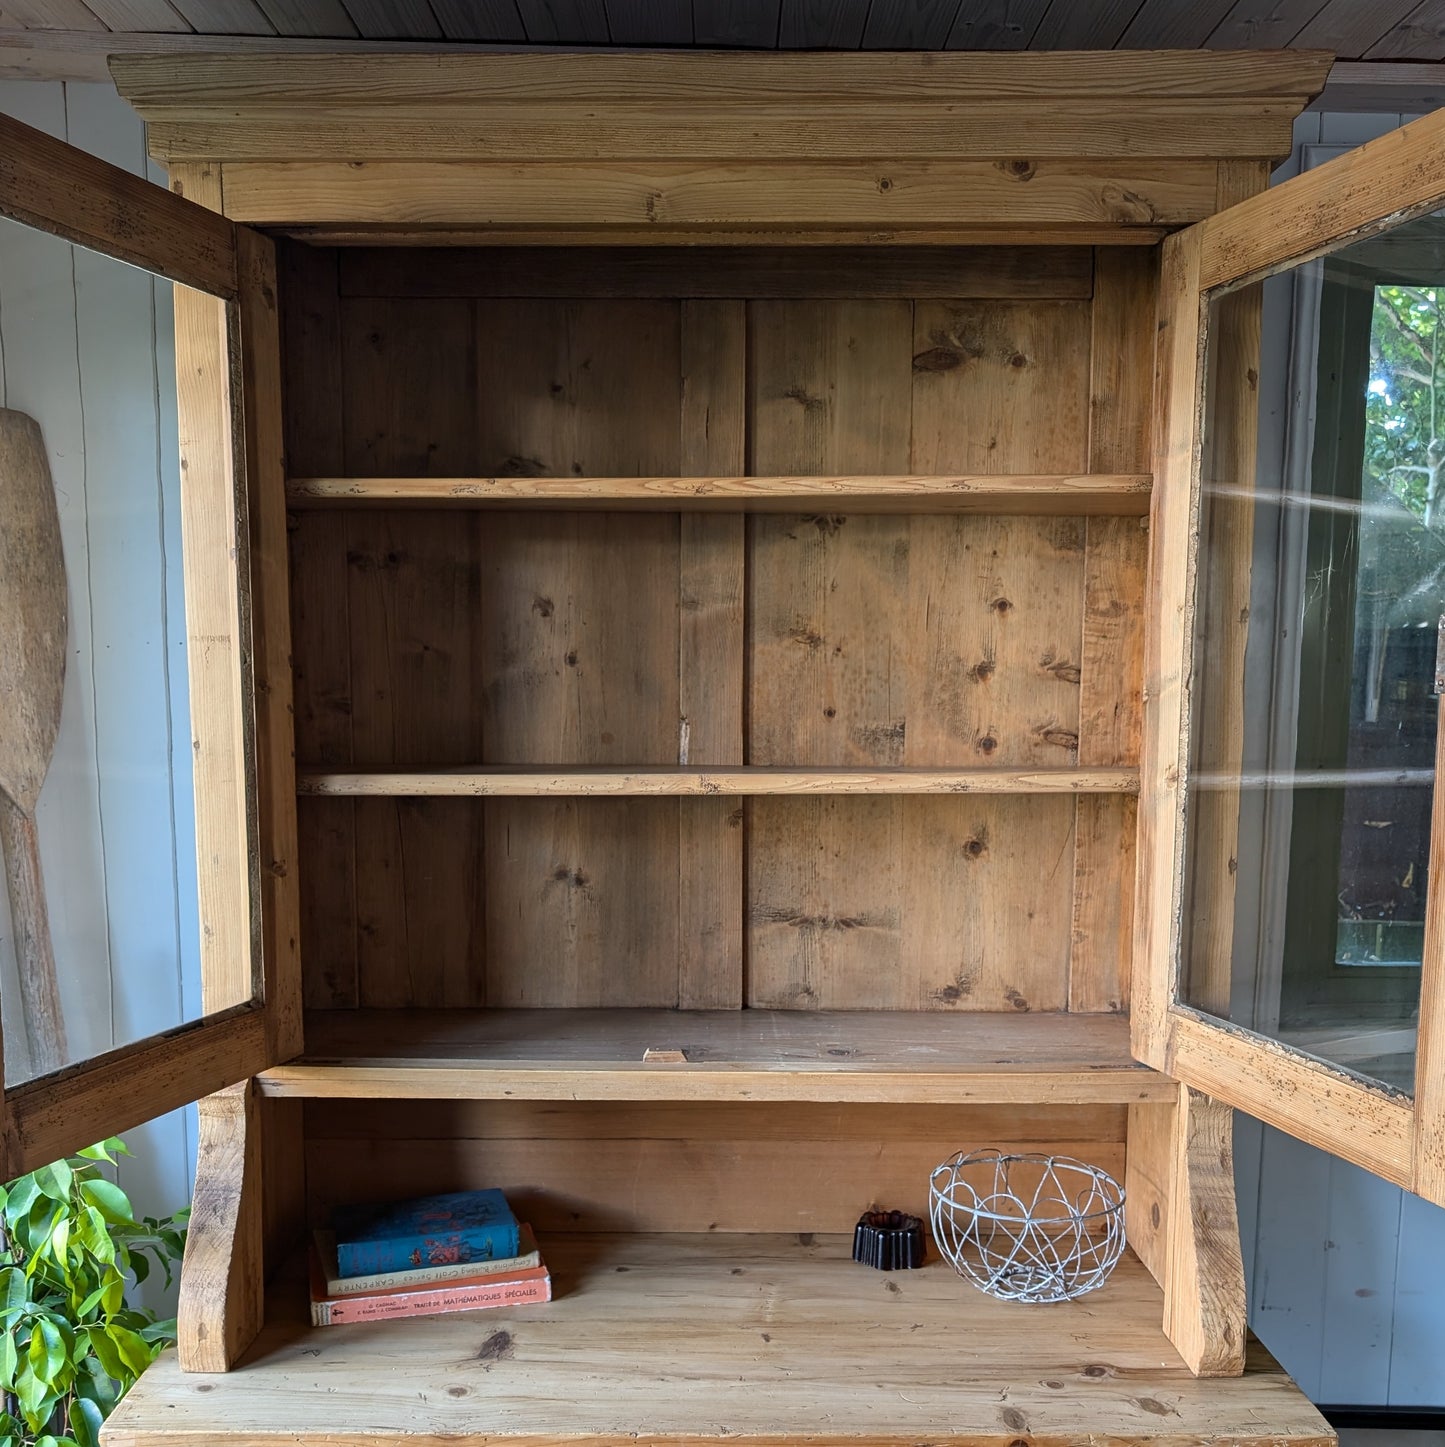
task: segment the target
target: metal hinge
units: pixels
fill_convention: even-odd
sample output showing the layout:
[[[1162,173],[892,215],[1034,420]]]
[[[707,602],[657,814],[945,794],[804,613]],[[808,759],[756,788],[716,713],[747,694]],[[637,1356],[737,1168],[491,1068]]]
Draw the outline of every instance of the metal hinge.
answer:
[[[1445,694],[1445,615],[1441,615],[1437,625],[1437,645],[1433,691],[1437,695]]]

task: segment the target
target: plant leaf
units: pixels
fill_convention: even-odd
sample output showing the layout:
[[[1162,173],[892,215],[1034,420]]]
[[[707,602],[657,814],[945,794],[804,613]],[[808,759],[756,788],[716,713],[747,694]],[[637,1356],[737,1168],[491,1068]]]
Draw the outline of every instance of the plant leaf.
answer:
[[[36,1323],[31,1335],[28,1352],[29,1365],[37,1378],[48,1388],[54,1389],[66,1365],[64,1345],[60,1332],[54,1322],[42,1317]]]
[[[122,1360],[132,1375],[137,1376],[143,1372],[155,1355],[157,1351],[135,1332],[126,1327],[111,1324],[107,1332],[120,1354]]]
[[[117,1346],[111,1339],[104,1324],[95,1324],[84,1329],[83,1334],[101,1367],[108,1377],[124,1385],[128,1384],[129,1378],[126,1366]]]
[[[102,1178],[84,1181],[80,1187],[80,1194],[84,1200],[98,1209],[108,1223],[132,1226],[138,1224],[134,1220],[130,1201],[120,1187]]]
[[[64,1161],[57,1161],[34,1172],[36,1184],[41,1193],[53,1200],[63,1202],[68,1200],[74,1176],[69,1165]]]
[[[0,1338],[0,1391],[10,1392],[14,1390],[15,1380],[19,1365],[19,1357],[16,1340],[16,1332],[6,1331]]]
[[[70,1426],[77,1443],[77,1447],[98,1447],[103,1415],[98,1405],[89,1399],[77,1396],[71,1406],[69,1414]]]

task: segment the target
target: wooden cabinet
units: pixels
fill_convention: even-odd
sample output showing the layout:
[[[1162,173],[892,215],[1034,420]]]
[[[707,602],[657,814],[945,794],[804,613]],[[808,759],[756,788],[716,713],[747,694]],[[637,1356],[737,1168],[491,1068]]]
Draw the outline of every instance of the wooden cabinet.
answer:
[[[1228,1004],[1251,761],[1258,618],[1253,435],[1261,294],[1245,284],[1445,199],[1436,118],[1259,197],[1327,63],[1317,54],[1090,56],[485,56],[115,62],[178,196],[147,195],[14,125],[6,126],[0,208],[205,288],[179,333],[186,511],[195,533],[197,705],[203,881],[209,1018],[189,1032],[5,1093],[6,1163],[18,1169],[202,1094],[202,1139],[179,1359],[158,1363],[108,1426],[109,1442],[647,1439],[677,1441],[1329,1440],[1326,1424],[1247,1336],[1228,1141],[1233,1103],[1441,1200],[1431,1066],[1441,926],[1424,907],[1419,1107]],[[922,1208],[929,1168],[961,1145],[1065,1150],[1126,1181],[1130,1252],[1107,1289],[1058,1309],[991,1303],[939,1266],[891,1279],[849,1265],[845,1234],[868,1204]],[[338,1200],[500,1184],[541,1233],[561,1291],[545,1311],[308,1331],[295,1261],[308,1229]]]

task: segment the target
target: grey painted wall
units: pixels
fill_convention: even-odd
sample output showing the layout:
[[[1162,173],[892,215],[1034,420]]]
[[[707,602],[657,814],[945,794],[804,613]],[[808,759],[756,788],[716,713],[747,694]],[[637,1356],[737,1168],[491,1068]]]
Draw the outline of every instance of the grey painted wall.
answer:
[[[70,640],[60,738],[36,815],[71,1054],[89,1055],[170,1027],[199,1011],[198,935],[178,503],[178,467],[170,284],[8,222],[0,222],[0,404],[32,414],[44,432],[59,505],[69,593]],[[0,84],[0,110],[140,175],[148,171],[142,124],[110,86],[12,82]],[[129,1134],[135,1158],[121,1165],[120,1180],[142,1214],[163,1214],[187,1203],[193,1171],[194,1135],[189,1113],[180,1112]],[[0,889],[0,996],[8,1008],[17,986],[7,901]],[[4,1046],[9,1076],[28,1076],[24,1036],[15,1010],[6,1008]]]
[[[72,649],[61,747],[40,808],[58,947],[84,985],[76,994],[75,1019],[92,1049],[194,1016],[199,992],[185,720],[184,630],[181,626],[174,414],[167,287],[56,246],[25,242],[8,226],[0,232],[0,401],[35,414],[44,428],[60,499],[72,604]],[[1341,1404],[1445,1405],[1445,1212],[1243,1117],[1237,1133],[1237,1172],[1253,1327],[1313,1398]],[[108,86],[0,83],[0,109],[139,174],[147,173],[141,125]],[[195,1139],[186,1113],[178,1113],[131,1135],[137,1155],[121,1178],[144,1211],[171,1210],[188,1198]],[[1401,123],[1402,116],[1306,116],[1296,128],[1296,157],[1279,170],[1281,179],[1298,168],[1300,145],[1354,145]],[[1262,447],[1280,441],[1287,402],[1283,376],[1267,359],[1288,343],[1289,314],[1276,308],[1266,319],[1265,385],[1276,380],[1275,428],[1265,427]],[[13,951],[0,895],[0,989],[13,987]]]

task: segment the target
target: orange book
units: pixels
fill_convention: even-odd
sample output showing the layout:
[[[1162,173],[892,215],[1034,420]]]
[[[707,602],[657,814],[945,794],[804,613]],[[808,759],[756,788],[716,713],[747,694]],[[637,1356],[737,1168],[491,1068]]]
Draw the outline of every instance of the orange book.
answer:
[[[522,1270],[453,1280],[421,1288],[404,1287],[361,1294],[327,1296],[324,1270],[314,1246],[310,1253],[312,1325],[321,1326],[521,1305],[552,1300],[550,1272],[543,1266]]]

